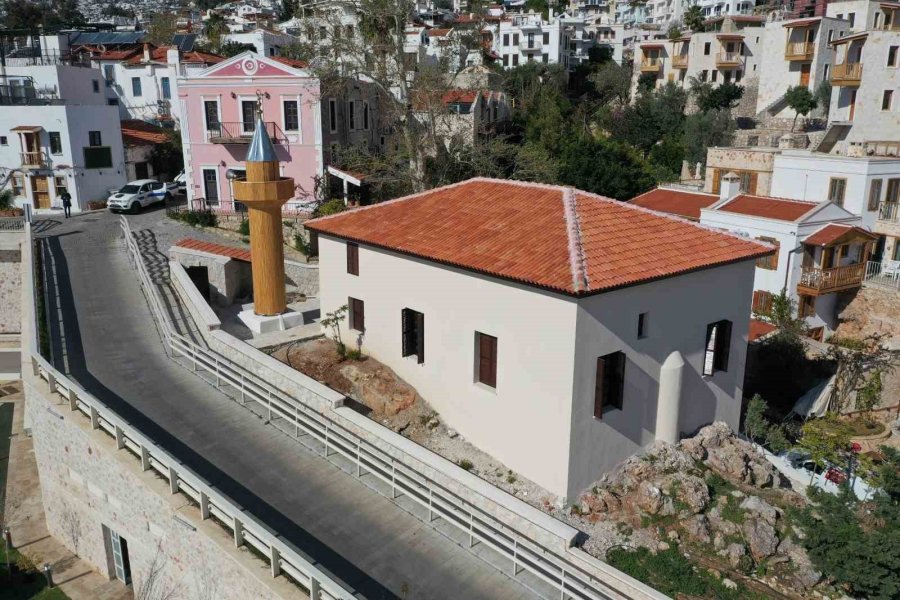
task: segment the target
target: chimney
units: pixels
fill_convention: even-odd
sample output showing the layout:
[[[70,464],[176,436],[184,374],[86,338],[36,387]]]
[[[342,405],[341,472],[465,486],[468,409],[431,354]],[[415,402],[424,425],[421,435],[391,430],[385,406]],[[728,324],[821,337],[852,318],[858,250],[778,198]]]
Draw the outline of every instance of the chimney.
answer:
[[[143,61],[148,64],[151,60],[150,47],[149,43],[144,43],[143,46]]]
[[[740,193],[740,177],[733,172],[728,172],[721,178],[719,195],[721,200],[729,199],[732,198]]]

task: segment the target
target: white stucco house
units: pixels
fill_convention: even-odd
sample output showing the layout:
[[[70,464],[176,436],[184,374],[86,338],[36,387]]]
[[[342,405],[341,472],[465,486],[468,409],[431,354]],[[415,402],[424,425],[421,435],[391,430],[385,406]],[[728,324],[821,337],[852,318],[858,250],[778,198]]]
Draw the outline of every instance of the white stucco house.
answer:
[[[773,253],[771,246],[571,188],[480,178],[306,222],[319,241],[321,306],[323,315],[347,304],[350,316],[341,324],[343,339],[385,364],[413,386],[451,428],[516,471],[563,498],[573,498],[613,466],[656,439],[670,440],[717,419],[738,427],[755,260]]]

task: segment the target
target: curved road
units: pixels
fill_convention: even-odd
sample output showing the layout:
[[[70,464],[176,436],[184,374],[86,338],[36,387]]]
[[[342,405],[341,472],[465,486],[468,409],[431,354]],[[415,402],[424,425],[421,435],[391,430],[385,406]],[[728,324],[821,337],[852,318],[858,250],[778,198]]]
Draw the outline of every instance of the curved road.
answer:
[[[67,219],[43,220],[36,225],[37,235],[43,238],[54,363],[118,413],[313,559],[318,565],[351,588],[357,598],[382,599],[497,598],[530,599],[539,597],[293,440],[280,433],[167,357],[136,277],[128,263],[120,237],[118,218],[104,212]],[[134,231],[156,224],[171,230],[173,225],[157,223],[165,217],[157,211],[130,218]]]

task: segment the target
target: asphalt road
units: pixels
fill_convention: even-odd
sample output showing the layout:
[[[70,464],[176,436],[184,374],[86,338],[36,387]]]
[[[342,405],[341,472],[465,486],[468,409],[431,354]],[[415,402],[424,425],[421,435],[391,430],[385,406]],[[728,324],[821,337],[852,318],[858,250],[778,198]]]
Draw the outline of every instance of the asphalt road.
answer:
[[[48,299],[55,364],[179,459],[315,560],[321,568],[349,586],[359,599],[536,598],[536,594],[490,566],[328,462],[272,428],[167,357],[136,277],[124,253],[117,217],[103,212],[41,222],[36,229],[45,240],[45,264],[49,271]],[[134,231],[157,223],[164,217],[159,210],[130,218]]]

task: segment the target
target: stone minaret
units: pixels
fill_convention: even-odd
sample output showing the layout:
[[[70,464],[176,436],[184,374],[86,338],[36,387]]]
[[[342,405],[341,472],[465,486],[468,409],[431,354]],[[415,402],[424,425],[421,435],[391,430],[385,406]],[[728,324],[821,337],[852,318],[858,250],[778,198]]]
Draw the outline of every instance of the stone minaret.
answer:
[[[278,159],[272,141],[267,134],[260,103],[257,110],[257,121],[246,159],[246,179],[233,181],[233,194],[235,199],[245,204],[248,208],[250,235],[254,300],[254,314],[261,316],[271,316],[283,314],[286,310],[285,280],[281,208],[294,194],[294,180],[280,176]]]

